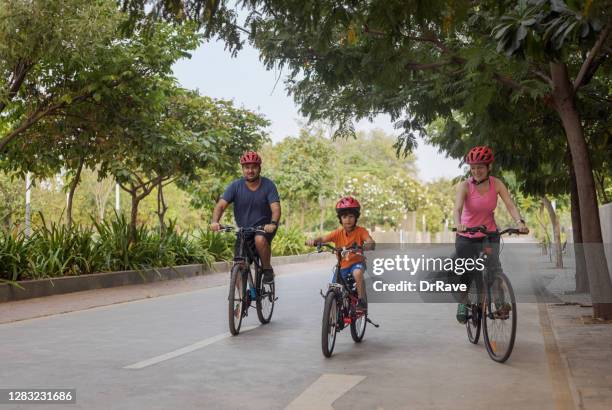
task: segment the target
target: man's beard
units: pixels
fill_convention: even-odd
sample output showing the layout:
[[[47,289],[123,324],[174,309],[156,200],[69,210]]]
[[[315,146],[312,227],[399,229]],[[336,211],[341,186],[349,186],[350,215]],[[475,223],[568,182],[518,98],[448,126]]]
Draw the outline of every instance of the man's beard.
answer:
[[[248,181],[246,182],[253,182],[257,181],[260,177],[260,175],[255,175],[257,176],[250,177],[246,177],[244,178]]]

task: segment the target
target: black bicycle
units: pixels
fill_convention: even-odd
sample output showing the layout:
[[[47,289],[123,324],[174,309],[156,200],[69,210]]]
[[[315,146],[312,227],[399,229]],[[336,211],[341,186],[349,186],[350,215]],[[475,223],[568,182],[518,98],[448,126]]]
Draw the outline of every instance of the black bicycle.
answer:
[[[265,232],[262,227],[244,228],[229,226],[221,226],[221,232],[235,232],[238,244],[231,271],[228,301],[228,310],[229,328],[232,335],[238,335],[244,317],[248,316],[248,310],[255,301],[255,306],[260,323],[265,324],[270,322],[273,312],[276,299],[274,282],[266,284],[263,280],[263,270],[260,258],[256,250],[254,240],[248,237],[258,232]],[[254,264],[255,280],[253,280],[253,272],[250,265]]]
[[[468,300],[466,304],[467,315],[466,328],[469,341],[474,344],[478,343],[482,327],[483,338],[488,353],[491,359],[501,363],[506,361],[511,355],[515,341],[517,324],[517,314],[516,301],[512,286],[508,277],[501,271],[500,267],[491,265],[491,255],[497,251],[490,241],[490,237],[506,235],[521,234],[520,229],[513,228],[492,232],[488,231],[484,225],[465,229],[469,233],[475,233],[479,232],[485,234],[478,257],[484,260],[484,269],[476,272],[471,281],[468,290]]]
[[[375,328],[380,326],[372,322],[364,312],[356,308],[358,297],[354,278],[349,274],[346,281],[340,273],[341,260],[349,253],[363,253],[364,247],[355,245],[349,248],[336,248],[328,244],[323,244],[319,243],[317,246],[317,252],[322,252],[323,248],[327,248],[337,256],[337,262],[335,267],[332,281],[328,286],[326,294],[321,291],[321,296],[325,299],[322,322],[322,351],[325,357],[331,357],[335,344],[337,333],[349,325],[352,338],[356,343],[360,343],[364,336],[367,323],[371,323]]]

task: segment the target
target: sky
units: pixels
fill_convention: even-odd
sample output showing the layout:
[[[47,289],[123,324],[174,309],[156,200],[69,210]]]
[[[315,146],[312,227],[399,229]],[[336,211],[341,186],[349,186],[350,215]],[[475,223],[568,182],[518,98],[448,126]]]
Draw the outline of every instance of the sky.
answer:
[[[285,74],[273,70],[268,72],[259,60],[257,51],[248,44],[233,59],[229,52],[225,50],[223,42],[208,42],[203,44],[192,54],[192,58],[178,61],[173,68],[175,76],[183,87],[191,89],[199,89],[200,93],[215,98],[232,100],[236,106],[246,108],[264,115],[271,123],[269,130],[272,141],[277,142],[288,136],[297,136],[301,125],[307,122],[299,113],[299,109],[291,97],[287,95],[284,83]],[[442,177],[450,178],[461,174],[458,161],[448,158],[443,154],[438,153],[436,148],[419,141],[415,154],[420,180],[429,181]],[[367,131],[378,128],[389,134],[397,135],[389,116],[377,116],[372,123],[366,120],[356,123],[356,131]]]

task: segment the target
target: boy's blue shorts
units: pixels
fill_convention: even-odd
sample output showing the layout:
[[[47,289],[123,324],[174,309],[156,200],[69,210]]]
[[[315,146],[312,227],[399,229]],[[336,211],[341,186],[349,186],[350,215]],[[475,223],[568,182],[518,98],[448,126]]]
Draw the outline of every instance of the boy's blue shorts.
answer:
[[[352,274],[355,269],[360,269],[365,272],[366,268],[366,267],[365,263],[361,262],[357,262],[349,267],[348,268],[340,269],[340,273],[343,279],[347,280],[349,274],[353,275]]]

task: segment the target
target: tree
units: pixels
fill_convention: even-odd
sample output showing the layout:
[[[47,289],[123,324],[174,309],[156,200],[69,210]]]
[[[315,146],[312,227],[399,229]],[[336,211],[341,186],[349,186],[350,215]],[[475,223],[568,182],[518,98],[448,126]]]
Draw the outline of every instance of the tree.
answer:
[[[300,209],[299,225],[303,231],[305,223],[305,215],[310,204],[318,204],[321,213],[325,211],[320,208],[323,199],[329,198],[332,192],[330,188],[332,184],[334,164],[334,150],[331,142],[320,136],[313,136],[302,130],[299,136],[286,138],[275,146],[277,161],[271,171],[271,175],[278,187],[282,198],[289,200],[292,206]]]
[[[125,120],[139,107],[158,108],[156,86],[163,81],[171,82],[172,64],[197,46],[200,36],[194,32],[194,26],[174,27],[165,23],[156,23],[133,33],[128,38],[119,31],[119,24],[127,19],[111,3],[103,1],[97,6],[82,6],[75,0],[56,0],[50,10],[37,10],[38,4],[31,10],[19,10],[25,22],[39,11],[42,19],[48,19],[47,24],[58,24],[59,12],[76,13],[71,7],[94,7],[91,13],[97,12],[93,24],[105,29],[101,38],[88,32],[90,44],[82,39],[72,50],[50,54],[43,50],[22,50],[22,58],[33,59],[32,68],[26,72],[22,83],[10,82],[10,88],[16,90],[12,99],[7,99],[8,118],[13,124],[0,144],[5,147],[6,164],[10,169],[33,173],[37,178],[44,178],[64,171],[69,178],[66,222],[69,228],[72,224],[72,206],[74,194],[84,168],[94,169],[110,151],[117,126],[130,127],[130,121]],[[54,27],[41,26],[39,30],[50,30],[49,37],[66,43],[65,32],[53,32]],[[41,33],[26,28],[21,42],[30,41]],[[105,14],[94,8],[106,4]],[[95,52],[83,51],[79,47],[92,47]],[[74,99],[71,95],[85,92],[81,98]],[[83,27],[71,21],[75,31]],[[28,112],[30,106],[34,107],[34,112]],[[56,107],[47,111],[48,106]],[[88,27],[95,32],[96,27]]]
[[[250,16],[251,37],[268,66],[286,66],[292,71],[288,85],[303,113],[313,120],[327,120],[336,123],[340,134],[351,132],[351,121],[385,111],[401,122],[404,131],[399,140],[399,146],[410,148],[414,143],[416,133],[424,133],[426,125],[439,116],[448,117],[454,108],[477,115],[486,115],[490,101],[503,94],[510,103],[523,95],[554,111],[560,120],[571,152],[576,178],[582,182],[578,187],[583,239],[587,246],[587,259],[595,316],[605,318],[612,317],[612,304],[604,303],[612,297],[612,287],[603,252],[592,168],[576,102],[576,94],[582,90],[600,67],[605,66],[610,24],[605,3],[574,2],[580,9],[571,11],[562,1],[504,2],[482,2],[473,9],[468,2],[429,2],[426,7],[420,2],[387,1],[383,2],[320,2],[294,3],[280,0],[254,1],[248,2],[253,11]],[[462,94],[469,103],[463,107],[452,107]],[[508,59],[498,51],[521,57]],[[570,83],[569,71],[578,72]]]
[[[130,241],[135,242],[139,203],[156,188],[161,189],[158,193],[158,214],[162,230],[165,204],[163,197],[163,187],[174,181],[186,185],[199,178],[199,169],[214,168],[220,171],[235,167],[235,158],[242,149],[260,144],[267,137],[262,128],[268,124],[266,120],[246,110],[234,108],[231,103],[200,96],[196,93],[176,88],[172,84],[160,83],[157,90],[158,96],[156,105],[138,108],[124,125],[118,122],[113,145],[102,161],[101,174],[114,176],[120,185],[131,197],[130,229]]]

